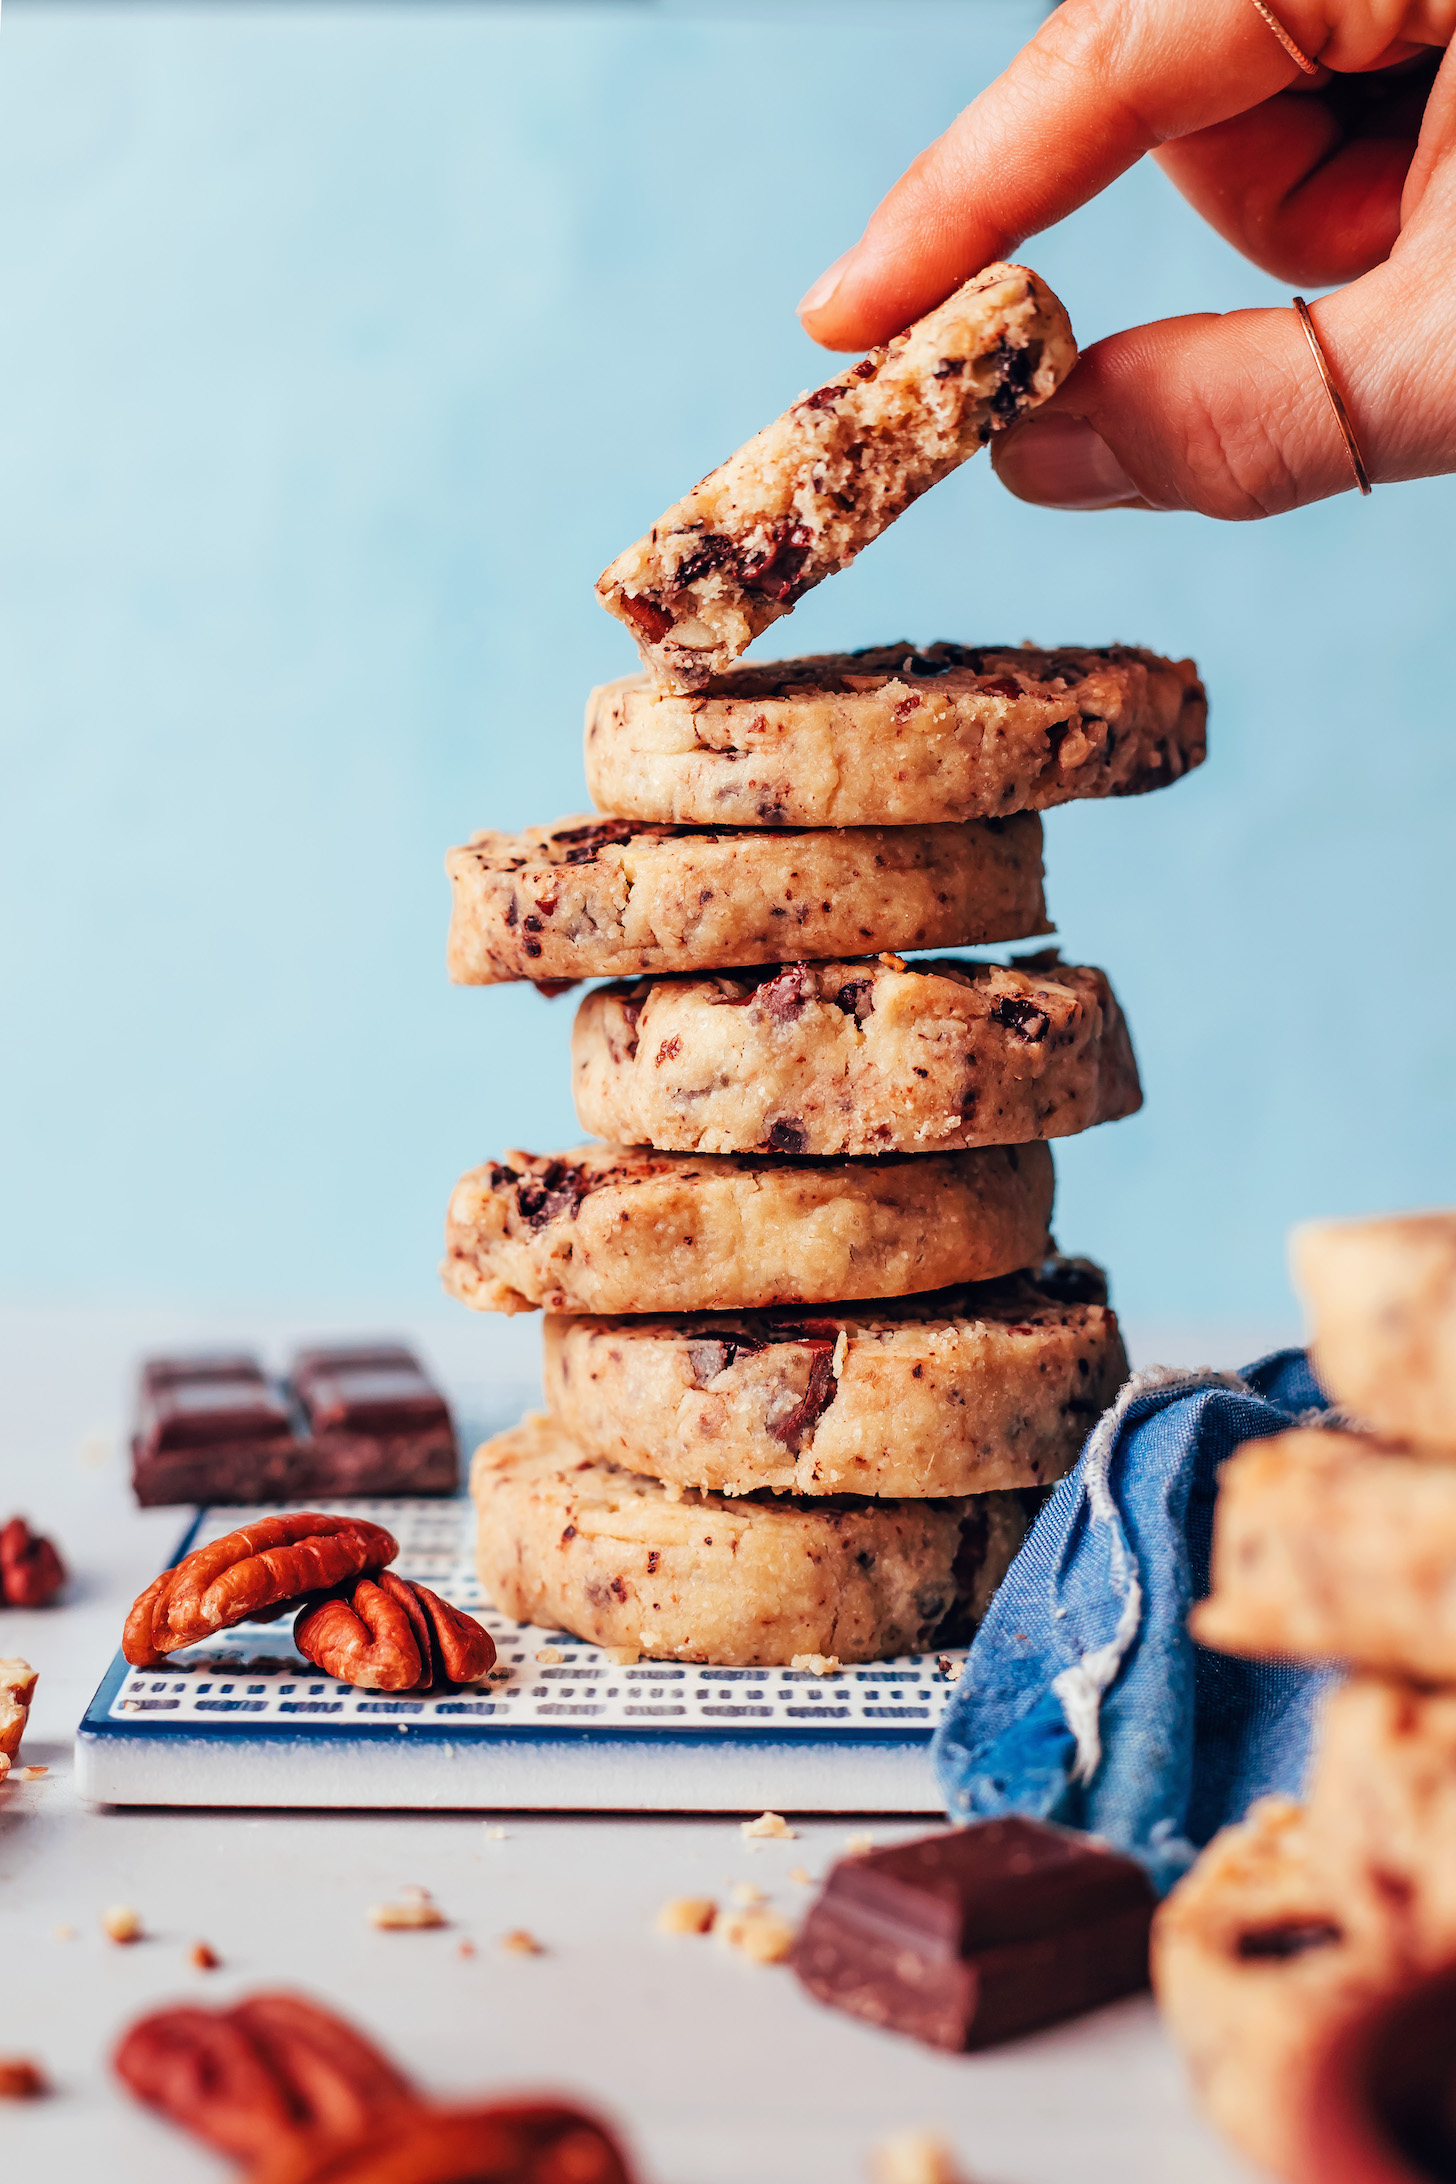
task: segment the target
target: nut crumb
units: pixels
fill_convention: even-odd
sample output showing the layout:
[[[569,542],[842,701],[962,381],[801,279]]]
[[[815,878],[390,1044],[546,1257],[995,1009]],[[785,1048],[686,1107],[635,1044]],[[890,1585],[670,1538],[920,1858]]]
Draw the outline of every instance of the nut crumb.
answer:
[[[143,1925],[140,1916],[131,1906],[117,1905],[108,1909],[103,1915],[101,1923],[106,1934],[115,1944],[127,1945],[139,1941],[143,1936]]]
[[[527,1930],[517,1929],[504,1934],[500,1939],[500,1945],[507,1953],[523,1956],[535,1956],[545,1953],[543,1944]]]
[[[796,1866],[788,1870],[787,1878],[791,1882],[805,1886],[814,1886],[814,1878],[808,1870],[802,1866]]]
[[[443,1927],[447,1922],[444,1915],[430,1897],[429,1892],[419,1888],[401,1890],[400,1900],[375,1905],[370,1908],[368,1915],[371,1924],[382,1930],[417,1930]]]
[[[841,1667],[840,1657],[818,1653],[794,1654],[791,1661],[791,1667],[794,1671],[811,1673],[816,1677],[837,1674]]]
[[[208,1943],[200,1941],[193,1945],[188,1954],[188,1961],[195,1968],[201,1970],[212,1970],[220,1967],[221,1959]]]
[[[850,1833],[845,1839],[844,1848],[846,1855],[853,1857],[863,1856],[875,1848],[875,1837],[867,1832]]]
[[[666,1900],[657,1913],[654,1924],[658,1932],[671,1935],[704,1934],[712,1930],[717,1916],[717,1906],[711,1898],[679,1897]]]
[[[610,1646],[602,1649],[607,1659],[613,1666],[626,1667],[636,1665],[642,1656],[637,1648],[628,1646]]]
[[[944,2139],[933,2133],[913,2129],[897,2133],[879,2142],[871,2152],[869,2170],[875,2184],[966,2184],[951,2148]]]
[[[788,1825],[782,1815],[766,1810],[755,1819],[741,1823],[741,1835],[745,1841],[767,1839],[796,1840],[796,1831]]]
[[[538,1648],[535,1657],[538,1663],[546,1665],[559,1665],[565,1662],[566,1654],[562,1649],[551,1645],[546,1645]]]
[[[680,1482],[673,1481],[662,1482],[664,1498],[671,1503],[681,1502],[683,1496],[683,1488]]]
[[[964,1660],[956,1661],[945,1655],[937,1656],[936,1666],[945,1682],[953,1685],[959,1682],[966,1664]]]
[[[474,1958],[477,1952],[473,1941],[465,1939],[458,1944],[457,1955],[464,1960]]]
[[[47,1775],[50,1771],[49,1765],[41,1764],[29,1764],[18,1769],[14,1778],[19,1781],[35,1780]]]
[[[790,1922],[774,1911],[761,1908],[750,1908],[721,1914],[715,1922],[714,1933],[722,1942],[760,1964],[774,1964],[784,1961],[792,1950],[796,1930]]]
[[[842,1378],[848,1354],[849,1344],[847,1330],[841,1328],[838,1333],[831,1359],[831,1368],[834,1379],[838,1381]]]
[[[44,2096],[49,2090],[48,2082],[39,2066],[28,2058],[14,2057],[0,2057],[0,2099],[26,2100]]]

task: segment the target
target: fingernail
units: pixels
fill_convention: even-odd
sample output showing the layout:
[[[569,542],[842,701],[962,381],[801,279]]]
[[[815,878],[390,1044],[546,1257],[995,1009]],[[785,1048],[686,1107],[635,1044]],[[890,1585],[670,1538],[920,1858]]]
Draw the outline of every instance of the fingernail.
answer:
[[[846,251],[815,281],[805,294],[798,305],[796,314],[801,318],[819,311],[827,304],[837,288],[844,269],[854,252]]]
[[[1140,501],[1144,495],[1126,473],[1110,447],[1085,419],[1063,415],[1030,418],[992,446],[997,475],[1014,495],[1030,502],[1072,510],[1096,510]]]

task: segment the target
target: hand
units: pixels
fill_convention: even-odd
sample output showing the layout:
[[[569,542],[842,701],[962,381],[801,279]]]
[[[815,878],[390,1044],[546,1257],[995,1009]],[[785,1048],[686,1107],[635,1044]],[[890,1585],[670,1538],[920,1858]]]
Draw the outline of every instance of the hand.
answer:
[[[1064,0],[1014,62],[908,170],[875,212],[861,241],[814,285],[799,309],[808,332],[831,349],[860,348],[882,340],[932,307],[984,263],[1016,254],[1024,238],[1060,220],[1150,151],[1196,209],[1256,264],[1299,287],[1347,283],[1314,305],[1314,320],[1373,480],[1396,480],[1456,470],[1456,60],[1444,54],[1456,25],[1456,0],[1270,0],[1290,35],[1320,67],[1312,78],[1301,72],[1249,0]],[[1230,520],[1268,515],[1350,488],[1350,460],[1293,309],[1258,309],[1162,320],[1095,343],[1051,401],[992,444],[997,474],[1022,499],[1065,508],[1191,509]]]

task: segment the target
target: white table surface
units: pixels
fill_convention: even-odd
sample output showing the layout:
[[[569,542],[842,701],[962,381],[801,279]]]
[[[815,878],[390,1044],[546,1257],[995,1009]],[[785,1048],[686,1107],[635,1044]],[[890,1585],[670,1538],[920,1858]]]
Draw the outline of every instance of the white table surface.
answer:
[[[920,1830],[898,1822],[804,1820],[795,1843],[743,1844],[736,1818],[98,1810],[82,1804],[71,1785],[71,1735],[116,1646],[125,1607],[168,1557],[183,1514],[132,1507],[124,1445],[133,1361],[143,1350],[245,1341],[279,1361],[299,1337],[402,1331],[295,1317],[0,1311],[0,1519],[18,1508],[57,1540],[73,1574],[64,1605],[44,1611],[0,1610],[0,1654],[23,1654],[41,1673],[23,1760],[48,1766],[46,1777],[0,1788],[0,2053],[34,2056],[53,2080],[52,2099],[0,2108],[0,2174],[124,2184],[170,2184],[231,2173],[224,2164],[139,2109],[109,2077],[107,2055],[140,2012],[174,2000],[223,2002],[257,1987],[296,1986],[344,2010],[433,2091],[458,2095],[547,2086],[586,2099],[618,2121],[647,2184],[852,2184],[880,2137],[912,2126],[944,2134],[973,2184],[1235,2184],[1247,2173],[1193,2115],[1179,2062],[1145,1996],[983,2056],[944,2057],[814,2005],[784,1968],[756,1968],[710,1939],[663,1939],[653,1916],[668,1895],[726,1893],[747,1880],[796,1917],[810,1898],[789,1868],[823,1873],[853,1826],[888,1842]],[[464,1314],[407,1328],[455,1394],[466,1422],[503,1422],[531,1393],[539,1335],[533,1322],[472,1322]],[[1133,1338],[1134,1359],[1228,1365],[1279,1339],[1256,1330]],[[409,1885],[428,1887],[452,1923],[441,1931],[391,1934],[370,1927],[366,1909]],[[142,1914],[148,1938],[129,1948],[105,1940],[100,1915],[123,1901]],[[545,1945],[539,1958],[503,1954],[497,1937],[523,1926]],[[200,1938],[220,1954],[220,1971],[193,1971],[186,1952]]]

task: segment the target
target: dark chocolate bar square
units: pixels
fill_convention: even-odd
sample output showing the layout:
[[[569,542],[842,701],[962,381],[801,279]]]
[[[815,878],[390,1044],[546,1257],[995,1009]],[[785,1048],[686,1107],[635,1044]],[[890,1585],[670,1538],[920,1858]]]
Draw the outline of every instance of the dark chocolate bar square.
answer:
[[[447,1403],[427,1378],[413,1353],[401,1345],[377,1344],[307,1350],[296,1356],[291,1369],[292,1385],[310,1432],[299,1453],[304,1473],[296,1493],[343,1495],[448,1494],[456,1491],[459,1476],[456,1436]]]
[[[138,1501],[145,1506],[216,1500],[246,1502],[286,1498],[292,1490],[294,1435],[289,1409],[252,1356],[242,1352],[148,1359],[142,1370],[133,1454],[133,1483]]]
[[[800,1933],[792,1960],[797,1976],[816,1998],[873,2023],[952,2051],[977,2049],[1100,2005],[1148,1984],[1148,1935],[1155,1899],[1141,1867],[1086,1836],[1019,1816],[944,1832],[840,1862],[833,1868]]]

